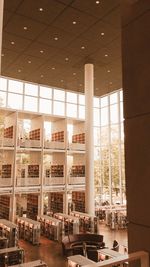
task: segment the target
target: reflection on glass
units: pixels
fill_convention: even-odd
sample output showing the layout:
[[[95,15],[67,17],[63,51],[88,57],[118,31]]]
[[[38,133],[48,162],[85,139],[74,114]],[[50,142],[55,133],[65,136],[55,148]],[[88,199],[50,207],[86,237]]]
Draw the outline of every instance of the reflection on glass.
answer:
[[[6,105],[6,92],[4,92],[0,91],[0,107],[5,107]]]
[[[54,95],[54,100],[65,101],[65,91],[61,90],[54,89],[53,91]]]
[[[76,118],[77,116],[77,105],[67,103],[67,115],[68,117],[72,117]]]
[[[101,104],[101,108],[107,106],[108,104],[108,96],[104,96],[103,98],[102,96],[100,100]]]
[[[93,100],[93,106],[97,108],[99,108],[100,105],[99,104],[100,102],[98,97],[94,97]]]
[[[100,110],[98,108],[94,108],[94,126],[100,126]]]
[[[15,109],[22,109],[23,100],[23,96],[21,95],[10,93],[8,93],[8,107]]]
[[[51,114],[51,110],[52,106],[51,100],[41,99],[40,98],[39,108],[39,112],[44,113]]]
[[[83,95],[79,94],[79,104],[84,105],[85,105],[85,95]]]
[[[9,80],[8,87],[8,91],[10,91],[16,93],[22,94],[23,92],[23,82],[21,82],[13,80]]]
[[[53,104],[53,114],[56,115],[64,116],[65,114],[65,103],[64,102],[54,101]]]
[[[38,96],[38,85],[33,84],[25,83],[25,95]]]
[[[0,90],[5,91],[7,90],[7,79],[1,77],[0,80]]]
[[[77,94],[76,93],[68,92],[67,93],[67,102],[76,104],[77,102]]]
[[[37,98],[33,97],[25,96],[24,101],[24,110],[36,112],[38,111],[38,103]]]
[[[108,125],[108,107],[104,107],[106,108],[102,108],[101,111],[101,126],[105,126]]]
[[[40,97],[50,99],[52,98],[52,89],[47,87],[41,86],[40,87]]]
[[[110,104],[114,104],[118,102],[118,92],[117,92],[110,94]]]
[[[118,106],[116,103],[115,105],[111,105],[110,108],[110,119],[111,123],[118,123],[118,118],[119,120],[118,115]]]
[[[95,145],[98,146],[96,145],[100,146],[100,128],[96,127],[94,127],[94,145]]]
[[[79,110],[79,118],[81,119],[85,119],[85,106],[78,106]]]

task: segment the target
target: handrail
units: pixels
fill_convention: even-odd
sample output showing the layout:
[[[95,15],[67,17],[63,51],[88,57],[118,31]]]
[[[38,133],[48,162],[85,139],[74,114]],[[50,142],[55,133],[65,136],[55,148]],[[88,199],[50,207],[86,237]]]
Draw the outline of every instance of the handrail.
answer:
[[[144,251],[139,251],[135,252],[128,254],[116,257],[116,258],[109,259],[105,261],[101,262],[98,262],[94,264],[85,265],[84,267],[102,267],[100,266],[107,267],[112,267],[117,264],[122,264],[126,262],[131,262],[136,260],[140,260],[141,262],[141,267],[150,267],[149,262],[149,253]]]

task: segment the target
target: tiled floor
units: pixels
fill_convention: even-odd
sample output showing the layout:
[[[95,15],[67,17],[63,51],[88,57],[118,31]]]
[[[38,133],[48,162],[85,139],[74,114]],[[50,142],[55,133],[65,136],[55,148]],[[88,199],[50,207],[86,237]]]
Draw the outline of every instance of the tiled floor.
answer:
[[[62,256],[61,246],[58,242],[54,242],[43,237],[41,237],[41,244],[38,246],[34,246],[27,242],[22,240],[19,241],[19,245],[25,250],[25,262],[31,261],[33,260],[40,259],[44,261],[48,264],[48,267],[66,267],[67,263],[66,259]],[[117,240],[120,246],[120,250],[119,250],[122,254],[124,251],[124,246],[127,246],[127,231],[125,230],[111,230],[103,224],[101,224],[100,227],[100,234],[104,235],[104,241],[108,247],[112,248],[113,240],[115,239]]]

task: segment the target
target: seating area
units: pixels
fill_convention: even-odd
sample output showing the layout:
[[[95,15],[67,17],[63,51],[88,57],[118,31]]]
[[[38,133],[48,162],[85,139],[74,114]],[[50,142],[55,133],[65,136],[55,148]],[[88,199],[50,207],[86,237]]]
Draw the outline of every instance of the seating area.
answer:
[[[77,235],[73,235],[65,236],[63,240],[62,241],[62,249],[63,255],[67,256],[76,255],[78,254],[86,256],[86,253],[89,253],[89,251],[96,251],[105,247],[105,243],[103,241],[103,235],[91,234],[75,234]]]

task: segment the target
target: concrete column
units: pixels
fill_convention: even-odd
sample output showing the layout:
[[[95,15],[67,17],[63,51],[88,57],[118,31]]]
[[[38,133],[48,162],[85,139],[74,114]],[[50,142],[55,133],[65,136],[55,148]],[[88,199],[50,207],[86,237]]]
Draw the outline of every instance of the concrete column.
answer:
[[[4,4],[4,0],[0,0],[0,75],[1,73],[1,61],[2,47],[2,36],[3,22],[3,12]]]
[[[93,102],[94,82],[94,68],[93,64],[85,64],[85,130],[86,150],[86,183],[85,202],[85,206],[86,212],[93,215],[95,214],[94,185],[94,152],[93,131]]]
[[[131,0],[133,1],[122,0],[122,43],[123,65],[123,82],[124,104],[125,128],[125,165],[126,175],[127,207],[128,219],[129,223],[128,227],[129,253],[138,250],[145,250],[150,252],[150,245],[149,241],[150,233],[150,214],[149,210],[150,198],[150,45],[150,32],[149,28],[150,22],[150,2],[146,0]]]

